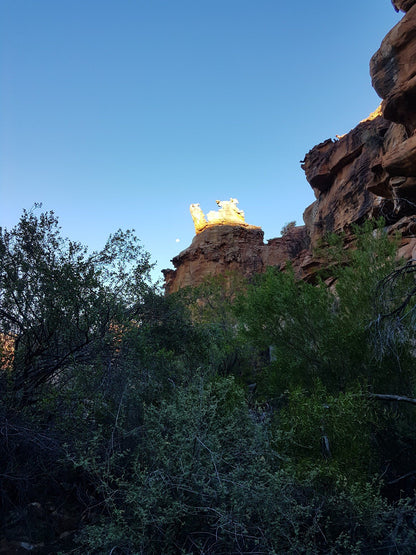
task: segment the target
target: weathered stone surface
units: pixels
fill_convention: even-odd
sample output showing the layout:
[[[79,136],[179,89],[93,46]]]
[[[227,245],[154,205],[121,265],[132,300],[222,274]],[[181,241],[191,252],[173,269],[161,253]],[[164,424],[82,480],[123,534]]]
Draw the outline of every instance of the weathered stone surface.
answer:
[[[300,267],[300,261],[305,255],[310,246],[309,235],[306,226],[295,226],[288,229],[286,233],[281,237],[270,239],[262,249],[262,260],[264,268],[268,266],[282,266],[289,260],[295,262],[295,266]]]
[[[410,176],[414,176],[416,168],[416,135],[414,135],[395,147],[387,151],[382,160],[382,165],[389,175],[393,177],[401,176],[403,177]]]
[[[383,145],[382,152],[380,152],[380,156],[374,158],[371,168],[373,175],[373,180],[368,185],[368,190],[376,195],[386,198],[392,199],[394,195],[390,180],[391,177],[383,167],[383,157],[385,153],[394,149],[406,140],[408,136],[404,126],[392,123],[385,135]]]
[[[336,141],[328,140],[316,146],[306,155],[302,165],[307,178],[315,193],[317,200],[304,211],[304,221],[310,235],[312,246],[316,246],[320,239],[328,232],[342,230],[354,223],[358,223],[370,215],[375,207],[379,207],[380,201],[367,187],[374,182],[374,173],[372,169],[375,159],[379,159],[383,154],[383,148],[384,138],[391,124],[379,116],[372,119],[361,122],[357,127]]]
[[[373,86],[378,94],[383,100],[383,112],[386,119],[405,125],[410,135],[416,128],[416,5],[413,5],[402,19],[384,38],[379,49],[370,60],[370,72]]]
[[[416,5],[416,0],[392,0],[392,3],[397,12],[400,11],[407,12],[415,3]]]
[[[368,189],[393,201],[393,216],[396,220],[403,216],[408,216],[415,213],[416,191],[416,104],[416,2],[397,2],[394,6],[407,12],[401,21],[384,38],[379,49],[370,61],[370,71],[374,87],[383,100],[382,104],[384,117],[394,122],[386,135],[383,147],[383,154],[373,162],[374,181]]]
[[[210,226],[195,236],[190,246],[171,260],[176,270],[164,271],[166,292],[171,293],[184,287],[198,285],[208,276],[213,276],[225,273],[229,271],[241,271],[245,276],[261,271],[263,266],[262,258],[263,232],[260,227],[245,227],[229,225]]]
[[[195,286],[200,284],[209,276],[224,274],[228,272],[236,272],[247,277],[264,271],[267,266],[282,266],[289,260],[297,260],[295,267],[300,268],[301,253],[306,253],[309,245],[309,240],[305,226],[292,227],[283,237],[270,240],[265,245],[263,241],[264,233],[261,228],[247,225],[242,226],[234,225],[218,225],[208,227],[195,236],[190,246],[172,260],[175,270],[163,270],[165,281],[165,289],[167,293],[173,293],[186,286]]]

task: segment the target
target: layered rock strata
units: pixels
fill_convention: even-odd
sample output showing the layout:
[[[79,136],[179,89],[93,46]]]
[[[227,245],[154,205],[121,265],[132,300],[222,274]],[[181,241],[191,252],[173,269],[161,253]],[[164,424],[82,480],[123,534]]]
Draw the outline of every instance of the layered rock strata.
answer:
[[[384,200],[374,194],[368,189],[368,185],[372,183],[374,175],[372,171],[373,161],[379,157],[383,151],[384,138],[391,124],[382,117],[378,116],[362,122],[354,129],[338,140],[330,139],[316,146],[306,155],[302,165],[307,179],[315,193],[316,201],[304,211],[304,220],[310,236],[312,248],[316,246],[326,233],[343,230],[354,223],[360,223],[371,215],[375,215],[391,209]]]
[[[163,271],[165,279],[165,289],[167,293],[173,293],[184,287],[200,285],[209,276],[213,276],[236,272],[246,277],[265,271],[266,266],[275,266],[284,264],[288,259],[294,259],[309,246],[309,242],[305,226],[291,228],[284,237],[273,239],[264,244],[264,231],[259,227],[246,224],[242,226],[236,225],[223,225],[209,226],[195,236],[190,246],[171,260],[176,270],[168,269]]]
[[[393,205],[390,217],[393,230],[398,228],[402,234],[403,252],[406,257],[411,257],[415,251],[416,179],[416,0],[394,0],[394,7],[407,13],[384,38],[379,49],[373,56],[370,62],[370,73],[373,86],[382,100],[383,117],[392,122],[384,141],[383,150],[373,163],[374,182],[368,188],[391,201]]]

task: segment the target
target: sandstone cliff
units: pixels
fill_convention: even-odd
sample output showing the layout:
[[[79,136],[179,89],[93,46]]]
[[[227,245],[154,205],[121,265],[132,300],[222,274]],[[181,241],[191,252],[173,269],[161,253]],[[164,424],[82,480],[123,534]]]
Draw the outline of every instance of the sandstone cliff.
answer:
[[[304,211],[305,226],[291,228],[284,237],[269,240],[265,245],[263,241],[263,233],[260,228],[236,222],[232,226],[221,224],[207,227],[202,222],[191,245],[172,260],[175,270],[164,270],[167,293],[173,292],[187,285],[198,285],[207,276],[234,270],[246,276],[263,271],[268,266],[281,266],[290,259],[299,277],[312,279],[321,262],[313,256],[313,250],[328,231],[348,231],[354,223],[360,223],[369,218],[383,216],[389,232],[400,231],[402,238],[400,254],[407,258],[416,258],[416,0],[391,0],[395,9],[405,12],[403,18],[387,35],[370,61],[370,73],[373,86],[382,100],[381,108],[348,133],[336,140],[329,139],[314,147],[306,154],[302,165],[307,179],[315,194],[316,201]]]
[[[306,155],[302,165],[307,179],[315,193],[316,201],[305,210],[304,218],[311,240],[311,244],[314,248],[327,232],[343,230],[348,226],[354,223],[360,223],[366,218],[377,213],[390,213],[391,207],[386,205],[386,201],[377,196],[368,189],[368,185],[373,181],[372,165],[374,160],[378,158],[383,150],[384,137],[390,125],[383,117],[379,116],[362,122],[354,129],[336,141],[330,139],[316,146]]]
[[[248,277],[256,273],[264,271],[267,266],[274,266],[283,264],[289,259],[297,257],[299,253],[310,245],[305,226],[288,229],[288,234],[283,237],[270,240],[266,245],[263,241],[264,233],[260,227],[245,225],[225,225],[209,226],[195,236],[190,246],[172,259],[175,270],[163,270],[165,278],[165,288],[168,293],[173,293],[186,286],[194,286],[202,283],[207,276],[213,276],[230,272],[237,272]]]

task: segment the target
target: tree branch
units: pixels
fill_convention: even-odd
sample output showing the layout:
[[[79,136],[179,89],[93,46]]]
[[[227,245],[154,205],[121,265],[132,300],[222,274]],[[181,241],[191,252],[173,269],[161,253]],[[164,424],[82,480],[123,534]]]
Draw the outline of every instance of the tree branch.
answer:
[[[416,405],[416,398],[412,398],[404,396],[395,395],[387,394],[383,394],[369,393],[369,397],[372,398],[380,400],[393,401],[405,402]]]

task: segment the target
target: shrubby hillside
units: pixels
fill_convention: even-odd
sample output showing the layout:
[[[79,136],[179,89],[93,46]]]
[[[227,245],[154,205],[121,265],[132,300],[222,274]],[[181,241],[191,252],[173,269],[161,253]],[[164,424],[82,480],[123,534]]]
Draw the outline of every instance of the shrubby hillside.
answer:
[[[248,281],[236,275],[207,280],[202,285],[166,297],[149,279],[150,258],[132,231],[114,233],[101,252],[90,253],[84,246],[63,238],[55,214],[24,212],[15,229],[0,229],[0,390],[1,552],[96,554],[189,554],[414,553],[416,549],[415,468],[416,442],[415,267],[412,262],[404,264],[396,257],[397,243],[385,234],[381,223],[355,229],[355,248],[345,251],[342,236],[327,236],[320,253],[328,263],[315,285],[296,280],[293,272],[273,269]]]

